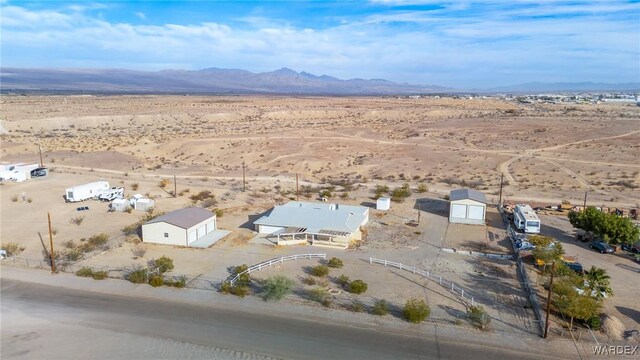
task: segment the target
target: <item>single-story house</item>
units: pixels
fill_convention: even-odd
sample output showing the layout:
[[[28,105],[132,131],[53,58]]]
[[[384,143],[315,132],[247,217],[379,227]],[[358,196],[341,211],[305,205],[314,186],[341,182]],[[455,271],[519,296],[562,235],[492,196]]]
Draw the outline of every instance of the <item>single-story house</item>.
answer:
[[[199,242],[208,242],[216,229],[216,215],[210,211],[203,208],[194,207],[190,207],[169,212],[163,215],[149,221],[142,225],[142,242],[174,245],[203,247],[198,245]]]
[[[457,189],[451,191],[449,196],[450,204],[449,222],[454,223],[473,224],[484,225],[485,221],[486,207],[487,201],[485,196],[482,192],[470,189]]]
[[[269,234],[277,239],[279,245],[311,243],[309,244],[316,245],[336,246],[346,248],[352,240],[358,240],[362,239],[361,227],[367,225],[369,218],[369,207],[355,206],[332,203],[323,203],[292,201],[283,205],[275,206],[271,211],[254,222],[255,230],[263,234]]]

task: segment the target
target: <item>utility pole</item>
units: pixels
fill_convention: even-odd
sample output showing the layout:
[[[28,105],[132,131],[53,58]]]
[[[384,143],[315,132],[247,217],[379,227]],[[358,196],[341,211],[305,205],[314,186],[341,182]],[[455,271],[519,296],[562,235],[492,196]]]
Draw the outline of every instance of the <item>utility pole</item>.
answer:
[[[243,186],[242,191],[245,192],[246,190],[246,184],[245,167],[245,163],[243,160],[242,164],[243,180]]]
[[[418,203],[418,212],[417,221],[418,225],[420,223],[421,207],[421,203]]]
[[[44,167],[42,154],[41,145],[38,145],[40,158],[40,167]]]
[[[555,259],[552,263],[551,275],[548,293],[547,305],[546,310],[546,318],[544,332],[543,338],[547,338],[547,336],[549,325],[550,303],[551,296],[554,277],[555,269]]]
[[[583,206],[583,211],[587,210],[586,209],[587,197],[588,192],[586,190],[585,192]]]
[[[174,198],[178,197],[177,196],[177,186],[176,177],[175,173],[173,177],[174,183]]]
[[[296,201],[300,200],[299,199],[299,175],[300,174],[296,173]]]
[[[50,253],[51,269],[51,273],[55,273],[56,271],[54,259],[53,237],[52,232],[51,217],[49,211],[48,213],[48,226],[49,230],[50,246]]]
[[[504,175],[505,174],[501,173],[500,185],[499,198],[499,205],[501,208],[502,204],[502,200],[503,186],[503,181]]]

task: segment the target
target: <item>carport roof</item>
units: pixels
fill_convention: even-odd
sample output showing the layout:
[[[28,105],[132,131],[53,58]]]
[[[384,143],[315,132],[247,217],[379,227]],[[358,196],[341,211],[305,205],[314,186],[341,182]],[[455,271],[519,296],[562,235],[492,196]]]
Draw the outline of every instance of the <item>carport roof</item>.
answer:
[[[172,211],[149,221],[145,223],[145,225],[154,223],[165,222],[184,229],[188,229],[193,226],[207,219],[215,217],[215,214],[210,211],[203,208],[193,207],[186,208]]]
[[[476,201],[487,204],[487,200],[486,199],[485,194],[479,191],[470,189],[454,189],[456,190],[451,190],[450,195],[450,201],[454,201],[468,199]]]

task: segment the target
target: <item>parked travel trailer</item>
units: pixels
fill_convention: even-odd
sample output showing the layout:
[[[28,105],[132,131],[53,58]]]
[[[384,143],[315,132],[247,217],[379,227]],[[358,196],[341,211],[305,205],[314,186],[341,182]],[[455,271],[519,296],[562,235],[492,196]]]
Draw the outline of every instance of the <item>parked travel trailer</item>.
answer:
[[[513,219],[515,227],[527,233],[533,233],[537,234],[540,233],[541,223],[539,218],[533,209],[529,205],[525,204],[517,204],[515,208],[513,213],[514,217]]]
[[[96,198],[104,192],[110,189],[109,183],[106,181],[99,181],[73,187],[66,189],[65,196],[66,202],[78,202]]]
[[[104,202],[111,201],[118,199],[124,198],[124,188],[122,187],[114,187],[102,192],[98,197],[98,199]]]

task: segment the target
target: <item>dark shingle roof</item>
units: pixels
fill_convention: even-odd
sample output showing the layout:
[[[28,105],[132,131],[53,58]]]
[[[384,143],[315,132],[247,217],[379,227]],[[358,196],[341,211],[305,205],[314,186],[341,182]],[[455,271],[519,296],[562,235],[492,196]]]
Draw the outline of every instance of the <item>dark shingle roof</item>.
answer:
[[[196,207],[191,207],[172,211],[149,221],[144,224],[150,224],[164,222],[177,226],[184,229],[187,229],[207,219],[215,216],[215,214],[208,210]]]
[[[450,195],[450,201],[454,201],[459,200],[468,199],[476,201],[487,204],[487,200],[486,199],[485,194],[479,191],[470,189],[454,189],[456,190],[451,190]]]

